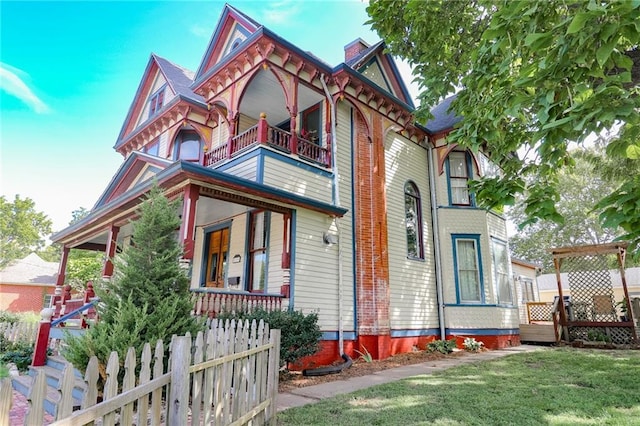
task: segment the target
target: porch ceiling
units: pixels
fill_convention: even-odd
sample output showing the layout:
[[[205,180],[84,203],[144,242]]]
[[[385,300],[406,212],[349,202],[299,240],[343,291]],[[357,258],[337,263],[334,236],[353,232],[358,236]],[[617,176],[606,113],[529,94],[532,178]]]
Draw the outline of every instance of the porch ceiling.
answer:
[[[278,124],[290,119],[290,115],[287,109],[284,94],[284,90],[274,74],[274,73],[268,70],[262,70],[256,75],[248,86],[242,99],[240,107],[240,112],[251,117],[258,118],[262,112],[267,113],[267,118],[268,122],[274,125]],[[323,96],[319,93],[311,89],[303,84],[299,84],[298,91],[298,112],[302,111],[322,100]],[[273,105],[278,102],[280,105]]]

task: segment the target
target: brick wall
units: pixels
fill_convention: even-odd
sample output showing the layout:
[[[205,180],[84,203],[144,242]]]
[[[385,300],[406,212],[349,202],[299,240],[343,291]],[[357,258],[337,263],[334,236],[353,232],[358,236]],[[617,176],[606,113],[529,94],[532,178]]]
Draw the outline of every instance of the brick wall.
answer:
[[[55,285],[8,284],[0,284],[0,310],[4,310],[12,312],[40,312],[43,307],[44,296],[47,294],[54,294]]]

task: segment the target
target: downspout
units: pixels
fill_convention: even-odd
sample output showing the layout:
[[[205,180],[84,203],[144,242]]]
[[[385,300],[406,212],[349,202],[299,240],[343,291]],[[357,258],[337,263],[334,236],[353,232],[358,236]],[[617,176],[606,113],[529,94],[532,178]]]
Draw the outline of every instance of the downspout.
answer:
[[[432,151],[434,148],[430,142],[427,150],[428,158],[429,178],[432,222],[436,273],[436,283],[438,310],[438,316],[440,332],[440,339],[445,341],[446,335],[444,306],[443,285],[440,242],[436,193],[436,182],[433,161],[433,155]]]
[[[345,362],[339,365],[303,370],[303,376],[320,376],[338,373],[352,365],[352,359],[344,353],[343,310],[343,263],[342,238],[339,218],[335,216],[334,221],[338,235],[338,254],[338,309],[339,313],[338,320],[338,334],[339,354]],[[336,138],[336,117],[335,104],[326,84],[323,73],[319,78],[330,104],[331,112],[332,167],[334,176],[333,180],[334,194],[334,205],[340,207],[338,170],[336,157],[337,151]]]
[[[331,124],[331,134],[332,162],[334,195],[334,205],[340,207],[339,186],[339,180],[337,160],[336,113],[336,107],[325,81],[325,75],[321,73],[320,80],[326,96],[330,104]],[[344,353],[343,312],[343,251],[342,238],[339,218],[335,217],[334,221],[338,235],[338,260],[338,309],[339,313],[338,322],[338,334],[339,354],[341,357]]]

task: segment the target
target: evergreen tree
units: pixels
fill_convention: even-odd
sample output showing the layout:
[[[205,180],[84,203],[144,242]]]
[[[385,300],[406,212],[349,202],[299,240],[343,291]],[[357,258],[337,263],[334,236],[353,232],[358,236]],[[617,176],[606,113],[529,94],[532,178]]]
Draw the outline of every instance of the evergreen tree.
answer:
[[[64,355],[77,369],[84,370],[91,356],[96,355],[99,361],[102,378],[106,380],[105,367],[111,351],[117,351],[122,364],[128,347],[134,347],[139,357],[145,343],[155,344],[158,339],[163,339],[166,349],[172,335],[196,334],[202,327],[190,314],[192,306],[188,289],[189,283],[187,276],[179,264],[182,249],[177,239],[176,231],[181,224],[177,213],[178,205],[166,198],[158,187],[154,186],[139,209],[139,219],[133,223],[133,245],[125,249],[114,261],[116,268],[111,281],[101,288],[95,288],[100,300],[98,307],[99,321],[80,337],[67,336],[68,347]]]

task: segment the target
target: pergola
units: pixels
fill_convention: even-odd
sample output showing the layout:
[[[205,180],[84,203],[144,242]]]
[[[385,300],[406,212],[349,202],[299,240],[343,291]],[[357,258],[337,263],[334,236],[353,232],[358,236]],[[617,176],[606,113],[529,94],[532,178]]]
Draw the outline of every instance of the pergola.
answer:
[[[580,339],[591,340],[595,337],[606,337],[610,342],[616,344],[627,344],[637,341],[637,334],[631,314],[631,306],[625,276],[624,264],[627,244],[622,242],[614,243],[556,248],[550,250],[553,256],[557,280],[559,298],[565,302],[560,304],[560,321],[567,339],[571,341]],[[613,282],[610,270],[613,262],[613,256],[618,267],[624,294],[624,299],[616,301],[613,289]],[[563,297],[562,273],[566,273],[565,277],[570,291],[570,298]],[[628,316],[620,314],[627,311]]]

